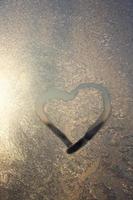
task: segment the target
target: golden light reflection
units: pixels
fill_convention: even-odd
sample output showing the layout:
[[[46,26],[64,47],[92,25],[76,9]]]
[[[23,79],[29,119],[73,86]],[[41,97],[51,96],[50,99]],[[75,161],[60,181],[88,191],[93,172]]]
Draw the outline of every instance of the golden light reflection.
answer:
[[[15,144],[16,139],[14,135],[18,132],[17,131],[16,125],[20,123],[20,119],[24,118],[26,115],[26,110],[30,107],[29,104],[29,96],[31,95],[28,95],[30,90],[30,79],[29,74],[27,70],[27,60],[22,61],[20,55],[19,57],[19,53],[16,52],[16,54],[12,52],[12,49],[8,49],[1,46],[0,49],[0,157],[1,155],[2,151],[4,156],[9,155],[11,159],[18,158],[20,159],[20,155],[18,155]]]
[[[11,86],[11,84],[9,80],[4,79],[0,79],[0,111],[3,110],[7,109],[8,108],[13,97]]]
[[[0,114],[1,112],[0,117],[0,137],[8,138],[8,132],[9,134],[8,128],[9,130],[9,124],[10,120],[13,116],[12,115],[13,103],[15,99],[13,90],[12,85],[13,87],[11,80],[8,80],[4,78],[1,78],[0,81]]]
[[[4,157],[10,155],[10,159],[14,159],[14,157],[18,159],[21,159],[21,157],[17,151],[16,148],[14,141],[17,139],[13,136],[17,133],[16,130],[16,125],[20,123],[19,119],[25,118],[27,109],[31,107],[29,105],[30,99],[29,101],[30,95],[29,96],[30,88],[30,78],[26,68],[27,66],[25,62],[20,62],[19,56],[14,56],[10,53],[8,51],[0,55],[0,156],[3,151],[3,153]]]

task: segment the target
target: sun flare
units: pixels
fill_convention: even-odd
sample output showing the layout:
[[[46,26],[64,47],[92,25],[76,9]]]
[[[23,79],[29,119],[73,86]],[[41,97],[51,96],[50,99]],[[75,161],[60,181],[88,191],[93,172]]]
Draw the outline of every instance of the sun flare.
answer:
[[[0,110],[7,109],[9,107],[13,97],[12,92],[11,84],[9,80],[4,79],[0,79]]]
[[[9,80],[5,78],[0,78],[0,114],[1,112],[0,117],[0,133],[1,137],[3,135],[8,135],[7,132],[8,134],[9,123],[12,116],[12,110],[14,99],[14,94],[12,86],[13,86],[11,80]]]

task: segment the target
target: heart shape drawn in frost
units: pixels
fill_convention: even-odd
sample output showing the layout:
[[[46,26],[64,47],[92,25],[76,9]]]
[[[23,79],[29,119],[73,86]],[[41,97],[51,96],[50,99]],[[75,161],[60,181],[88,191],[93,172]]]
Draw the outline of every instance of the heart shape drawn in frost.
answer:
[[[69,153],[70,154],[75,152],[85,145],[88,141],[94,137],[99,130],[104,124],[107,120],[108,119],[111,112],[111,103],[110,96],[107,89],[103,86],[101,84],[91,83],[83,83],[79,85],[74,89],[70,92],[63,91],[56,88],[51,88],[47,90],[43,97],[38,100],[36,104],[36,110],[37,114],[39,117],[50,130],[67,146],[67,153]],[[53,100],[59,100],[68,101],[72,100],[76,97],[80,90],[86,88],[93,88],[97,90],[101,93],[103,101],[103,110],[101,114],[95,122],[95,123],[91,125],[85,133],[83,137],[80,138],[77,142],[73,143],[69,140],[67,136],[60,130],[51,122],[47,113],[46,106],[47,103]]]

